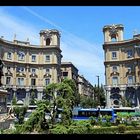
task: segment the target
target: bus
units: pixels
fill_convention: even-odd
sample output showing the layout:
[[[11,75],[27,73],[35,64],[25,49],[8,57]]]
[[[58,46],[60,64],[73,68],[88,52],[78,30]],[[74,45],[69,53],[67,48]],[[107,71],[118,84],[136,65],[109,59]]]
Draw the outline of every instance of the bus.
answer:
[[[104,117],[106,115],[111,116],[111,121],[114,121],[115,120],[114,111],[113,109],[98,109],[94,108],[88,109],[80,108],[82,109],[76,109],[78,110],[74,112],[73,115],[72,119],[75,120],[88,120],[91,116],[92,118],[92,116],[96,118],[100,117]]]
[[[140,118],[140,108],[136,108],[135,106],[135,108],[127,107],[122,107],[118,108],[113,108],[114,112],[114,115],[117,119],[117,115],[118,113],[124,115],[124,116],[129,115],[135,120],[135,119]]]
[[[115,114],[119,113],[117,112],[122,113],[130,113],[135,112],[136,109],[135,108],[127,107],[121,107],[119,108],[113,108]]]
[[[135,112],[135,108],[127,107],[122,107],[118,108],[113,108],[114,112],[115,119],[116,117],[117,119],[117,115],[118,113],[123,114],[127,114],[134,113]]]

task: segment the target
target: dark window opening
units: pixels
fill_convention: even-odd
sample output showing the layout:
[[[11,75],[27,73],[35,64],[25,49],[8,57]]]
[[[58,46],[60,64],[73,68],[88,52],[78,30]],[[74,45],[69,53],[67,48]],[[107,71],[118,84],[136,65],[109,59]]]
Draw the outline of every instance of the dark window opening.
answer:
[[[36,79],[31,79],[31,85],[34,86],[36,85]]]
[[[63,72],[63,76],[66,77],[68,76],[68,72]]]
[[[47,38],[46,41],[46,46],[49,45],[50,45],[50,38]]]

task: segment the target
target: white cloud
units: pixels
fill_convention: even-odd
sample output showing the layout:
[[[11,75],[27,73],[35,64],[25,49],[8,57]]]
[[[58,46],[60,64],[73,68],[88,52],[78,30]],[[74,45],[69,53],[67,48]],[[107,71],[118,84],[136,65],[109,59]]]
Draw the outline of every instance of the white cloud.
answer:
[[[39,44],[39,32],[28,23],[23,20],[18,18],[18,19],[13,16],[12,16],[8,14],[4,11],[1,8],[0,13],[0,35],[5,37],[4,38],[4,39],[13,40],[14,36],[15,33],[17,37],[17,38],[15,39],[20,40],[26,41],[28,37],[32,42],[31,43],[35,44]],[[37,35],[38,33],[38,37]]]

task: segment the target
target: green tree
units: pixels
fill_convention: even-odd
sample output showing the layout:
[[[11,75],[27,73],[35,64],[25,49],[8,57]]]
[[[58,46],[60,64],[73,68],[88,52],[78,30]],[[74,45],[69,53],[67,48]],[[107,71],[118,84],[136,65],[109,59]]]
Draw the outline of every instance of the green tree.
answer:
[[[76,90],[76,86],[74,81],[70,79],[64,79],[60,84],[59,82],[58,89],[59,97],[57,101],[58,101],[57,104],[61,109],[62,107],[62,111],[63,109],[61,116],[62,114],[62,120],[61,120],[64,125],[69,125],[71,122],[72,112],[73,108],[76,104],[77,100],[76,102],[76,98],[75,95],[77,94]]]
[[[104,89],[102,84],[100,88],[100,85],[98,88],[95,84],[94,89],[94,98],[98,104],[98,105],[103,106],[105,106],[105,94]]]
[[[17,104],[17,100],[15,95],[14,94],[12,101],[12,105],[16,105]]]
[[[79,103],[79,98],[80,100],[77,87],[75,81],[71,79],[66,78],[60,83],[59,90],[58,88],[59,92],[63,93],[67,93],[67,96],[70,97],[70,98],[72,102],[72,106],[77,106]],[[61,90],[62,89],[64,90]]]
[[[87,97],[83,95],[81,95],[80,98],[80,106],[84,108],[92,108],[97,107],[98,103],[97,101],[90,97]]]
[[[74,84],[72,83],[74,82],[66,79],[60,83],[53,83],[46,86],[44,99],[42,101],[38,101],[36,110],[31,114],[29,118],[22,126],[20,130],[20,132],[24,133],[27,132],[38,131],[38,132],[46,130],[48,131],[56,122],[56,117],[58,108],[61,108],[62,110],[61,119],[61,123],[64,125],[70,125],[71,122],[72,110],[75,103],[75,96],[74,98],[75,93],[73,89]],[[48,120],[45,119],[45,112],[50,112],[50,119]]]
[[[50,113],[51,117],[51,121],[53,125],[55,122],[56,115],[57,111],[56,113],[57,107],[57,98],[58,100],[57,92],[58,84],[56,83],[52,83],[48,85],[47,86],[45,91],[47,92],[45,92],[46,96],[46,99],[45,100],[50,103],[49,104],[48,106],[50,107],[48,107],[51,114]]]
[[[19,124],[23,124],[24,120],[24,117],[27,111],[27,107],[25,106],[21,107],[17,106],[16,105],[13,109],[15,117],[16,117],[18,121],[16,122]]]
[[[36,93],[32,92],[30,98],[30,105],[35,105],[36,104],[35,101],[35,94]]]
[[[129,99],[128,101],[125,97],[122,97],[121,102],[122,102],[122,106],[127,107],[131,107],[131,103]]]
[[[20,131],[20,133],[32,132],[35,131],[40,132],[45,130],[47,131],[49,130],[49,126],[48,123],[45,118],[45,112],[48,111],[48,105],[49,103],[45,101],[38,101],[37,103],[37,107],[32,113],[27,121],[25,122],[24,123],[21,128]]]

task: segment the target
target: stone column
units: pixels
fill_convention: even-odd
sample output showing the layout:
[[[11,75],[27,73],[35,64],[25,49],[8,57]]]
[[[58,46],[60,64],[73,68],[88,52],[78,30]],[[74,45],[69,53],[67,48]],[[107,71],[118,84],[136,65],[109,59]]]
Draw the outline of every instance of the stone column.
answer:
[[[25,105],[29,106],[30,98],[30,94],[29,89],[30,88],[26,89],[26,96],[24,101],[24,105]]]
[[[42,100],[43,92],[43,87],[40,87],[36,90],[38,90],[37,98],[38,100]]]
[[[111,89],[108,85],[108,87],[106,87],[106,107],[109,108],[111,107],[111,103],[110,96]]]

